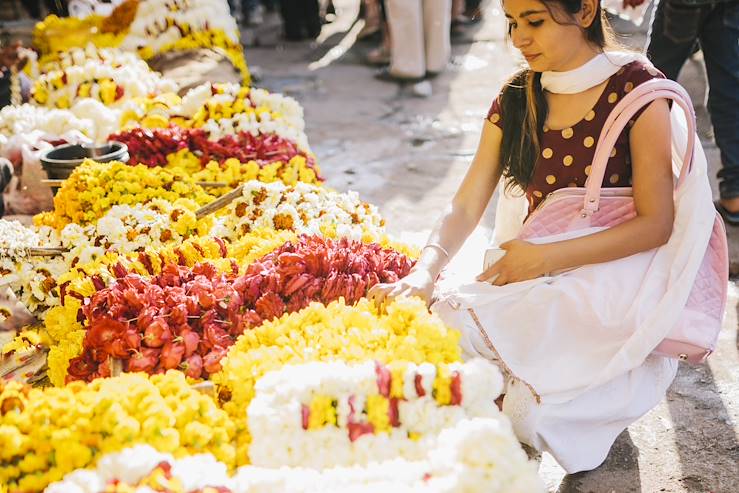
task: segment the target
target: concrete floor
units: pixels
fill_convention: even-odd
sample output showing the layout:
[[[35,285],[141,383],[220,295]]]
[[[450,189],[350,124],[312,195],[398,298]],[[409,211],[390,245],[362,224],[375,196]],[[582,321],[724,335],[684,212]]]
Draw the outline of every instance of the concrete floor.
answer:
[[[408,239],[423,240],[442,207],[450,200],[472,158],[486,111],[506,78],[518,64],[513,51],[503,39],[504,21],[494,4],[487,7],[485,21],[468,32],[454,38],[453,59],[448,70],[432,82],[433,94],[427,98],[414,97],[412,87],[376,81],[362,60],[373,43],[353,41],[359,26],[353,23],[357,7],[357,0],[334,0],[339,10],[339,21],[326,27],[318,43],[286,43],[279,40],[279,23],[274,17],[258,28],[245,31],[248,63],[260,80],[256,84],[297,97],[305,109],[308,136],[330,186],[340,190],[358,190],[364,199],[379,205],[391,231]],[[728,493],[739,491],[739,383],[737,312],[739,291],[732,281],[726,319],[717,350],[706,366],[694,367],[683,365],[665,401],[620,436],[605,463],[594,471],[568,476],[546,455],[540,470],[552,492],[571,493],[645,492]],[[681,81],[688,88],[698,109],[701,136],[711,136],[704,105],[705,85],[699,58],[688,63]],[[623,42],[635,47],[642,46],[646,32],[618,22],[616,30],[626,35]],[[476,244],[468,247],[472,253],[494,220],[490,210],[483,222]],[[710,141],[704,142],[713,170],[718,166],[718,152]],[[738,231],[731,231],[732,248],[739,248]]]

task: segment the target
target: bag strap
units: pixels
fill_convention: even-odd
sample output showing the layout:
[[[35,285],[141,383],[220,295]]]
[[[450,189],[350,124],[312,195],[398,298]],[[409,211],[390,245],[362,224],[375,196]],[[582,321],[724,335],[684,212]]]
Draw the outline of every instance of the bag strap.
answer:
[[[586,189],[583,213],[589,215],[598,210],[602,184],[610,154],[619,136],[628,123],[631,117],[650,102],[659,99],[671,99],[682,108],[685,114],[687,123],[687,144],[681,167],[676,189],[682,185],[692,169],[696,130],[695,115],[691,100],[684,88],[674,81],[663,79],[652,79],[637,86],[620,101],[612,111],[605,123],[599,138]]]

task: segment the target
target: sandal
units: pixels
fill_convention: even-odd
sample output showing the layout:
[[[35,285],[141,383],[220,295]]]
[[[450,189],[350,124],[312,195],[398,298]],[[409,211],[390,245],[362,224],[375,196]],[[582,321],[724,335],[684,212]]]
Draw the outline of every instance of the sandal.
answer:
[[[376,72],[374,75],[375,78],[382,81],[390,82],[414,84],[424,81],[424,77],[407,77],[397,76],[391,73],[388,67],[384,67]]]

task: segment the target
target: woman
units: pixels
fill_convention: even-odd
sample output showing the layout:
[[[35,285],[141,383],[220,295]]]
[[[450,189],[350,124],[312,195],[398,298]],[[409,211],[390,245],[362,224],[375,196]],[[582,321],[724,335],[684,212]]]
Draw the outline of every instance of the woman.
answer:
[[[675,289],[669,267],[677,257],[665,259],[676,247],[704,251],[714,217],[706,176],[694,177],[690,192],[699,206],[674,208],[670,108],[666,100],[656,100],[637,113],[619,138],[609,159],[603,187],[632,186],[637,216],[617,226],[577,238],[550,237],[545,244],[514,240],[501,244],[506,255],[472,282],[466,282],[448,271],[432,307],[449,325],[462,331],[461,347],[466,356],[482,356],[497,362],[509,382],[501,408],[509,416],[520,441],[552,454],[569,474],[600,466],[618,434],[660,401],[676,374],[676,361],[650,355],[655,333],[665,335],[663,303]],[[492,104],[475,158],[448,210],[442,215],[411,274],[397,283],[373,287],[369,295],[379,304],[398,296],[419,296],[430,302],[437,277],[478,223],[501,177],[506,187],[524,190],[529,214],[554,190],[569,186],[585,186],[600,132],[610,111],[621,98],[639,84],[662,75],[640,56],[611,52],[610,29],[597,0],[503,0],[511,40],[528,62],[528,68],[515,75]],[[694,247],[680,240],[685,223],[699,225],[706,244]],[[498,209],[496,230],[504,219]],[[688,215],[701,214],[699,222]]]

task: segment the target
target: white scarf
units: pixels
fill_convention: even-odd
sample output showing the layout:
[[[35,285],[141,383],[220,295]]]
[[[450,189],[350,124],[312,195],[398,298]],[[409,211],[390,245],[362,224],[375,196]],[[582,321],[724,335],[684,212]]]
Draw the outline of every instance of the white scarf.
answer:
[[[549,92],[559,94],[576,94],[596,86],[607,80],[623,66],[637,60],[646,63],[650,63],[643,55],[636,53],[610,51],[599,54],[578,68],[563,72],[548,71],[542,73],[541,78],[542,87]]]

